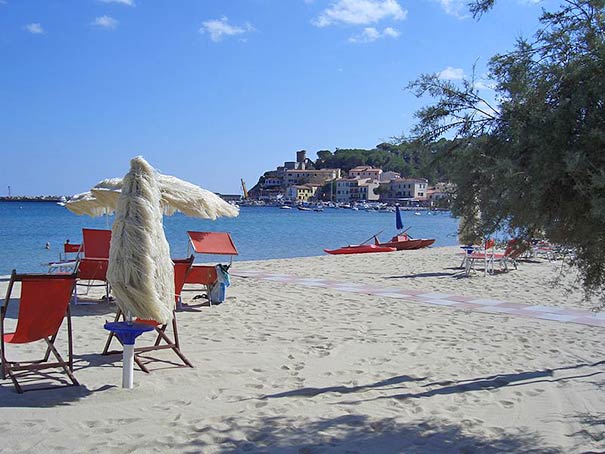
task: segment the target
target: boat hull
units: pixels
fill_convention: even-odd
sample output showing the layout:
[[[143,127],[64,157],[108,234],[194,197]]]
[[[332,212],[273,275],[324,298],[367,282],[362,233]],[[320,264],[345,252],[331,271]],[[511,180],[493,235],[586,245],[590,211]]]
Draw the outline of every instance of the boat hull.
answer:
[[[423,248],[432,245],[435,241],[435,239],[414,239],[410,238],[406,235],[400,235],[392,238],[390,242],[380,243],[377,239],[375,245],[380,246],[394,247],[397,250],[414,250]]]
[[[418,249],[422,247],[422,240],[417,240],[395,241],[384,243],[380,243],[381,246],[393,247],[398,250],[409,250]]]
[[[423,248],[431,246],[437,240],[433,239],[422,239],[422,245],[419,247]]]
[[[393,247],[384,246],[380,245],[380,246],[370,244],[368,245],[352,245],[332,250],[324,249],[326,253],[334,255],[349,254],[371,253],[388,252],[393,252],[397,249]]]

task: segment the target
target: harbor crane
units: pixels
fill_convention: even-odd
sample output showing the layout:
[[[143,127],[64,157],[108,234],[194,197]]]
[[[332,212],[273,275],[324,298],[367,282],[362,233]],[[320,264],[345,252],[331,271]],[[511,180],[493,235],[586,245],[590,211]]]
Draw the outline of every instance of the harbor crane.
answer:
[[[241,185],[243,192],[243,197],[244,199],[248,199],[249,195],[244,181],[245,180],[241,179]]]

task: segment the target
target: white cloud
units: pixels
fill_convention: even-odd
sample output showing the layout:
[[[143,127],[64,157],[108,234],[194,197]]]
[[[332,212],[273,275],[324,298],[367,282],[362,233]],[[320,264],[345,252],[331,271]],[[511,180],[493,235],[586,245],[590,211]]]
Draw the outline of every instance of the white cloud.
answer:
[[[349,38],[349,42],[356,43],[366,43],[373,42],[379,39],[388,37],[392,38],[396,38],[400,36],[400,32],[390,27],[385,28],[382,32],[373,27],[366,27],[361,34],[353,36]]]
[[[460,68],[448,67],[438,73],[439,79],[446,80],[460,80],[464,79],[465,75],[464,70]]]
[[[407,16],[407,10],[403,9],[396,0],[336,0],[331,6],[323,11],[320,16],[312,21],[313,25],[320,27],[324,27],[338,23],[358,25],[365,25],[375,23],[383,19],[390,18],[396,20],[404,20]]]
[[[495,82],[488,80],[484,79],[480,79],[480,80],[474,82],[473,87],[478,90],[495,90],[496,86]]]
[[[437,0],[440,4],[443,10],[448,14],[458,18],[463,19],[469,17],[468,4],[468,0]]]
[[[135,6],[135,4],[134,0],[98,0],[101,1],[103,3],[116,3],[125,5],[130,6]]]
[[[383,30],[383,36],[387,37],[396,38],[400,36],[400,32],[398,30],[391,28],[393,27],[388,27]]]
[[[96,17],[94,21],[92,23],[93,26],[97,26],[103,28],[109,29],[113,29],[116,28],[119,22],[115,19],[109,16],[103,15],[105,16]]]
[[[227,17],[223,16],[220,20],[211,20],[203,22],[202,26],[199,30],[200,33],[209,33],[211,41],[217,42],[221,41],[224,36],[234,36],[244,34],[255,30],[253,26],[247,23],[243,26],[230,25]]]
[[[42,34],[44,33],[44,29],[42,27],[40,23],[30,23],[25,26],[25,29],[29,32],[33,34]]]

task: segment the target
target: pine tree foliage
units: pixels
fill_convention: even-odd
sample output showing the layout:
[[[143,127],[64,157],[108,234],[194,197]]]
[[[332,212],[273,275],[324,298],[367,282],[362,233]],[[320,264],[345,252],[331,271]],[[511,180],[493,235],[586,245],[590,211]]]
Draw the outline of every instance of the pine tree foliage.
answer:
[[[493,56],[489,64],[491,78],[495,83],[495,103],[482,98],[472,78],[458,85],[440,79],[434,74],[421,76],[409,86],[418,96],[429,95],[435,102],[417,112],[418,122],[413,132],[422,140],[430,142],[442,136],[455,137],[449,150],[440,157],[440,165],[447,167],[458,189],[453,209],[455,213],[471,219],[480,212],[481,230],[486,234],[506,226],[516,233],[529,237],[542,234],[552,241],[572,248],[587,291],[602,292],[605,288],[605,0],[567,0],[554,12],[543,12],[540,29],[532,41],[520,39],[510,53]],[[488,11],[495,0],[479,0],[471,3],[471,12],[477,17]]]

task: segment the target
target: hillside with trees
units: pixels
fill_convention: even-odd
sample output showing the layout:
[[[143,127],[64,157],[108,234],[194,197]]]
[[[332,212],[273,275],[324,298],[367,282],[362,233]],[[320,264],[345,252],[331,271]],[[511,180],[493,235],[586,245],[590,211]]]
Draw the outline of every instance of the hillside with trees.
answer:
[[[447,181],[449,177],[446,166],[441,165],[441,157],[452,145],[449,140],[443,139],[430,144],[423,144],[419,142],[403,141],[397,144],[389,143],[378,144],[374,149],[337,149],[333,152],[328,150],[317,151],[317,159],[314,164],[316,169],[335,168],[340,168],[345,175],[352,168],[365,165],[380,168],[384,171],[392,171],[400,173],[402,177],[411,178],[427,178],[431,184],[440,181]]]

